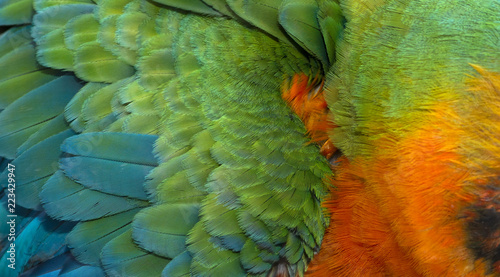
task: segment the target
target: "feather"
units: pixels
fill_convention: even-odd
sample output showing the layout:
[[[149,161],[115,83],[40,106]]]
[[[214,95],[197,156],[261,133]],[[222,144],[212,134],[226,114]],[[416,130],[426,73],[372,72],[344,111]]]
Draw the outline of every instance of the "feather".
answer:
[[[73,76],[63,76],[34,90],[20,98],[6,108],[0,115],[0,139],[2,146],[0,149],[0,153],[4,156],[13,158],[18,147],[28,139],[30,135],[34,133],[45,125],[51,120],[55,118],[63,111],[64,107],[81,86]],[[43,102],[47,105],[38,105]]]
[[[80,263],[100,267],[100,255],[103,248],[107,243],[116,237],[130,230],[130,225],[134,216],[136,215],[140,208],[130,210],[110,216],[88,221],[78,223],[72,231],[68,234],[67,239],[68,245],[71,249],[71,253]]]
[[[70,130],[66,130],[47,139],[41,142],[25,152],[12,161],[12,164],[16,166],[16,170],[14,176],[16,186],[16,190],[18,194],[17,203],[26,208],[40,210],[40,202],[38,196],[45,182],[57,169],[57,162],[60,155],[59,148],[61,143],[67,138],[75,134]],[[9,172],[6,168],[2,175],[3,179],[7,184],[7,179]],[[33,163],[34,159],[38,162]]]
[[[62,220],[77,221],[98,219],[104,216],[112,215],[131,210],[137,207],[143,207],[148,204],[141,201],[129,199],[122,197],[106,194],[96,191],[89,190],[66,177],[61,171],[57,171],[51,178],[49,178],[40,193],[40,200],[45,211],[52,217]],[[75,202],[79,202],[79,206],[74,205]]]
[[[205,4],[204,1],[198,0],[189,0],[185,1],[173,0],[153,0],[158,3],[167,5],[178,8],[195,12],[204,14],[213,15],[219,15],[219,13],[211,8],[211,7]]]
[[[164,204],[144,209],[136,216],[132,225],[133,229],[133,238],[142,248],[152,252],[160,256],[172,259],[186,250],[186,242],[187,234],[198,220],[199,205],[193,204]],[[156,220],[160,215],[164,220],[160,221]]]
[[[131,231],[128,231],[115,238],[105,246],[102,252],[102,263],[108,276],[122,276],[126,272],[131,275],[136,275],[159,276],[166,265],[168,264],[170,260],[145,252],[134,244],[131,237]]]
[[[14,25],[30,23],[34,12],[32,8],[32,0],[22,0],[20,1],[3,1],[0,5],[0,25]]]

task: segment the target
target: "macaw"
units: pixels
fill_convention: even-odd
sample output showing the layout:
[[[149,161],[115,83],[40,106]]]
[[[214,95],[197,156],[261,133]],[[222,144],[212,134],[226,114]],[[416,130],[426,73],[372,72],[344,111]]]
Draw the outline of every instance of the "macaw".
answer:
[[[3,158],[0,237],[2,247],[0,265],[2,276],[231,276],[492,276],[500,274],[500,208],[497,204],[500,148],[496,138],[500,84],[500,1],[430,0],[183,0],[5,0],[0,2],[0,24],[6,27],[0,41],[0,154]]]

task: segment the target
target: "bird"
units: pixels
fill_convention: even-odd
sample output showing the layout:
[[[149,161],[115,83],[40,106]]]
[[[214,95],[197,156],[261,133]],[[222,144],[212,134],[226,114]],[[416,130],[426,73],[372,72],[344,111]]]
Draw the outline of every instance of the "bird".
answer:
[[[109,0],[5,0],[0,2],[0,93],[1,218],[0,233],[1,276],[465,276],[500,276],[499,142],[500,42],[500,1],[430,0]]]

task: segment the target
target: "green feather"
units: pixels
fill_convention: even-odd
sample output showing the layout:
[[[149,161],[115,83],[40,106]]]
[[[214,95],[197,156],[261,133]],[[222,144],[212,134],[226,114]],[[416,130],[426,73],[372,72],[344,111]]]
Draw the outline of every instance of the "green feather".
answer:
[[[186,250],[186,239],[188,233],[198,220],[199,205],[195,204],[163,204],[149,208],[144,209],[136,216],[132,225],[133,231],[133,238],[141,247],[158,255],[172,259]],[[157,219],[162,217],[162,221]]]
[[[35,10],[39,12],[45,9],[50,7],[63,5],[68,4],[95,4],[93,3],[97,1],[87,0],[35,0],[33,1]]]
[[[35,51],[33,46],[29,44],[22,44],[16,48],[11,51],[6,52],[0,59],[0,61],[2,72],[1,78],[4,80],[14,78],[24,74],[34,72],[34,71],[44,69],[34,59],[34,55]],[[5,43],[10,43],[6,41]]]
[[[324,63],[326,68],[328,68],[330,62],[317,16],[319,8],[316,0],[311,0],[306,1],[302,0],[285,0],[279,14],[279,22],[290,36],[301,46]]]
[[[202,190],[200,190],[190,185],[186,172],[182,171],[182,169],[176,170],[180,165],[177,160],[174,159],[170,162],[164,163],[152,171],[148,178],[152,179],[146,183],[145,186],[146,191],[150,194],[152,199],[156,202],[163,203],[163,202],[174,203],[198,203],[204,198],[206,193]]]
[[[75,74],[81,79],[92,82],[107,82],[105,83],[113,82],[132,76],[134,73],[134,68],[131,66],[120,60],[110,52],[104,49],[101,45],[96,42],[90,42],[84,44],[77,49],[75,60]]]
[[[65,25],[73,18],[82,14],[92,13],[96,6],[91,4],[67,4],[69,5],[51,6],[43,9],[43,11],[37,13],[33,18],[33,24],[34,26],[31,33],[35,42],[38,44],[40,41],[48,39],[44,36],[57,29],[63,29]]]
[[[139,35],[140,27],[145,21],[149,19],[147,15],[143,13],[138,11],[134,11],[134,9],[128,8],[132,11],[126,11],[124,14],[117,18],[117,24],[116,39],[117,43],[124,47],[134,51],[138,50],[140,46],[137,39]]]
[[[319,1],[319,5],[318,20],[323,37],[324,41],[324,45],[326,49],[329,60],[329,64],[333,65],[336,55],[336,47],[342,35],[344,27],[343,24],[344,20],[341,8],[337,1]]]
[[[118,30],[117,26],[119,15],[112,15],[103,19],[98,23],[100,23],[98,35],[98,41],[103,48],[110,53],[111,53],[120,61],[132,66],[136,63],[137,59],[137,55],[136,51],[126,48],[122,46],[118,43],[116,35]]]
[[[43,64],[71,70],[84,82],[92,82],[82,87],[61,86],[74,94],[57,106],[58,113],[47,115],[54,109],[32,105],[41,116],[23,125],[8,123],[18,102],[33,92],[4,100],[9,105],[0,115],[0,134],[12,135],[9,142],[20,141],[19,153],[28,153],[49,140],[51,135],[68,127],[62,120],[61,111],[71,128],[81,134],[66,139],[61,145],[58,172],[48,172],[39,196],[46,214],[58,219],[81,221],[68,238],[73,253],[81,262],[103,266],[109,276],[159,275],[168,276],[264,276],[278,264],[286,264],[290,273],[302,274],[315,249],[319,248],[326,223],[320,204],[328,190],[322,179],[329,172],[328,163],[308,141],[304,126],[281,99],[280,85],[283,80],[301,72],[312,75],[324,70],[315,55],[331,62],[331,49],[318,42],[327,38],[323,28],[331,14],[312,3],[302,6],[295,1],[245,0],[194,0],[186,1],[100,0],[92,1],[64,0],[36,0],[34,4],[37,11],[32,32],[38,47],[38,58]],[[19,62],[19,77],[31,68],[37,68],[28,39],[21,36],[17,47],[0,46],[4,58]],[[298,7],[314,7],[304,14],[297,13]],[[313,24],[313,34],[298,23]],[[92,268],[84,267],[70,272],[92,272]],[[25,60],[13,53],[20,49],[29,60]],[[52,103],[45,93],[38,103]],[[131,229],[127,230],[132,216],[136,213]],[[157,137],[130,133],[152,133]],[[57,118],[44,126],[46,119]]]
[[[236,210],[229,209],[221,204],[217,202],[217,197],[213,194],[209,194],[204,200],[202,204],[201,215],[202,217],[201,222],[203,222],[204,228],[209,234],[215,237],[238,234],[244,233],[238,224],[234,224],[238,221],[238,214]]]
[[[108,276],[115,276],[119,277],[126,276],[160,276],[161,273],[170,260],[148,253],[144,251],[134,244],[132,240],[131,231],[127,231],[106,244],[102,251],[102,264]]]
[[[279,9],[283,1],[283,0],[278,1],[274,0],[227,0],[229,7],[239,16],[253,25],[265,31],[271,35],[285,42],[291,41],[283,32],[278,22]]]
[[[30,23],[32,17],[34,13],[32,6],[33,4],[33,0],[8,0],[0,2],[0,25],[14,25]]]
[[[65,25],[64,30],[64,39],[65,45],[69,50],[75,51],[82,45],[88,42],[92,42],[97,40],[97,34],[99,26],[99,22],[95,18],[94,14],[83,14],[72,19]]]
[[[226,0],[202,0],[203,2],[222,14],[233,17],[234,14],[227,5]]]
[[[86,131],[90,131],[92,125],[98,125],[98,128],[102,128],[103,125],[99,126],[98,123],[103,119],[111,115],[114,116],[112,105],[112,100],[118,92],[119,89],[123,86],[125,86],[130,83],[133,79],[131,78],[125,78],[127,79],[120,80],[113,83],[108,86],[102,88],[87,97],[84,102],[81,109],[81,118],[87,126]]]
[[[227,250],[216,247],[210,240],[210,236],[204,231],[200,222],[198,222],[191,231],[188,241],[188,250],[193,256],[191,267],[191,271],[193,275],[204,274],[218,276],[226,274],[230,276],[245,276],[245,273],[240,265],[239,259],[237,254]]]
[[[262,252],[252,240],[247,240],[243,247],[241,251],[241,262],[243,266],[249,273],[254,274],[264,274],[270,270],[272,266],[272,264],[266,262],[258,255]]]
[[[64,114],[65,118],[70,124],[73,129],[78,132],[83,132],[86,126],[85,120],[83,119],[82,110],[85,103],[88,98],[95,93],[106,86],[106,84],[100,83],[95,83],[89,82],[77,92],[77,93],[66,106]]]
[[[100,0],[99,7],[97,11],[97,16],[100,21],[104,19],[109,16],[122,14],[126,5],[133,1],[131,0]]]
[[[155,2],[166,5],[198,13],[206,14],[211,15],[220,15],[220,14],[202,1],[200,0],[152,0]]]
[[[126,117],[123,123],[122,131],[128,133],[156,134],[158,133],[158,128],[157,123],[161,118],[157,115],[131,115]]]
[[[41,67],[35,60],[35,50],[33,46],[27,43],[25,36],[29,36],[29,28],[12,28],[0,37],[0,52],[2,55],[0,59],[0,72],[3,72],[0,76],[0,109],[4,109],[15,100],[36,88],[55,79],[59,73],[51,69]]]
[[[147,56],[143,56],[138,62],[137,65],[138,71],[140,75],[140,81],[143,86],[150,89],[159,87],[166,84],[176,76],[175,73],[174,66],[175,62],[172,50],[168,49],[159,50],[151,51]]]
[[[291,263],[298,263],[299,259],[302,258],[303,252],[304,250],[300,239],[295,236],[294,234],[290,233],[289,233],[287,241],[284,249],[286,257]]]
[[[74,58],[74,52],[68,49],[65,44],[63,30],[61,27],[45,35],[38,40],[37,57],[40,64],[57,69],[68,70],[73,70]]]

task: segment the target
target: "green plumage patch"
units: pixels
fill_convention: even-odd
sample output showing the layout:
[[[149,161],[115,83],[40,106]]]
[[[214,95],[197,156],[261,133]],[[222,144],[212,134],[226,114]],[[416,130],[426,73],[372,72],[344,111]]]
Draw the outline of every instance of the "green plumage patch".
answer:
[[[32,17],[34,13],[32,6],[33,4],[33,0],[9,0],[7,1],[2,1],[0,4],[0,25],[4,26],[7,25],[14,25],[30,23]]]
[[[331,14],[312,2],[302,5],[296,1],[250,1],[198,0],[187,1],[101,0],[35,0],[32,26],[12,29],[0,37],[0,65],[9,68],[0,74],[0,95],[0,154],[17,162],[37,174],[26,173],[27,179],[20,178],[19,191],[26,197],[19,201],[28,208],[41,209],[49,216],[58,220],[79,222],[66,238],[74,259],[61,270],[61,275],[93,274],[102,275],[101,266],[108,276],[188,276],[265,276],[278,263],[285,263],[292,274],[302,274],[320,244],[327,221],[319,206],[328,189],[322,180],[329,172],[327,162],[308,141],[304,127],[280,98],[281,82],[299,72],[314,74],[324,71],[332,61],[331,47],[323,43],[336,36],[327,34],[323,26]],[[0,10],[0,19],[10,24],[32,11],[25,10],[15,19],[1,14],[17,7],[9,0],[10,7]],[[48,162],[28,165],[28,159]],[[303,15],[296,11],[305,6],[309,12]],[[61,71],[73,71],[75,75],[63,75]]]

